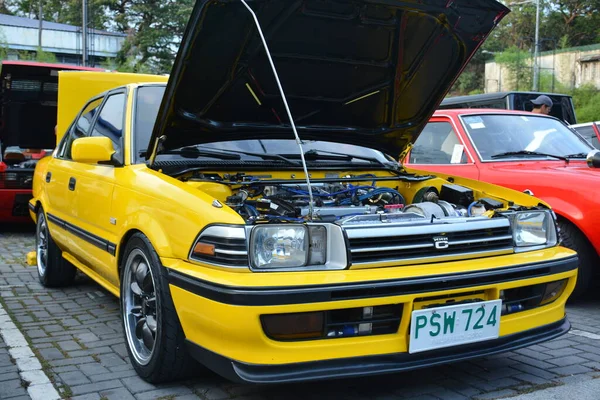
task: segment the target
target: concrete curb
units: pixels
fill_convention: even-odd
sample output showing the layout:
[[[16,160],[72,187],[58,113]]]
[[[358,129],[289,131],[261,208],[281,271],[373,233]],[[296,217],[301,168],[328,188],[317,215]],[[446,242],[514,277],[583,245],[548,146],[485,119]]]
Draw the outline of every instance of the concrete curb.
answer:
[[[16,362],[19,372],[20,378],[28,384],[27,390],[29,395],[32,400],[60,400],[60,396],[43,370],[39,361],[33,352],[24,336],[13,322],[0,303],[0,334],[7,346],[10,355]]]

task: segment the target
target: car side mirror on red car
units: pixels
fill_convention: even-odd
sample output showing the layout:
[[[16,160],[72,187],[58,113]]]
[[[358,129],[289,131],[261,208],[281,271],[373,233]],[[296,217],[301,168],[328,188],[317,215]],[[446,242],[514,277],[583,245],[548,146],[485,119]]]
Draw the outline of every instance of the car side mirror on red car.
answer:
[[[594,150],[590,152],[589,152],[586,159],[587,163],[590,168],[600,168],[600,150]]]

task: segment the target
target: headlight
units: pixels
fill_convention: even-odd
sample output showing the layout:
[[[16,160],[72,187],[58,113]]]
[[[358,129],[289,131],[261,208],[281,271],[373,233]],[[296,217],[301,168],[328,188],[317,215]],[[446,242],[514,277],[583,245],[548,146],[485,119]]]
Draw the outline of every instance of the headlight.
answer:
[[[347,266],[346,248],[341,229],[334,225],[327,228],[323,225],[314,225],[290,224],[270,225],[256,226],[252,229],[249,248],[251,267],[256,270],[295,270],[342,269]]]
[[[531,250],[531,247],[539,248],[540,247],[550,247],[557,244],[557,233],[556,224],[554,219],[549,211],[528,211],[524,212],[518,212],[513,215],[512,224],[513,234],[515,246],[522,251],[527,250]]]
[[[306,265],[308,261],[309,249],[309,236],[307,227],[303,225],[291,225],[255,227],[251,239],[251,247],[252,263],[255,268],[292,268]]]

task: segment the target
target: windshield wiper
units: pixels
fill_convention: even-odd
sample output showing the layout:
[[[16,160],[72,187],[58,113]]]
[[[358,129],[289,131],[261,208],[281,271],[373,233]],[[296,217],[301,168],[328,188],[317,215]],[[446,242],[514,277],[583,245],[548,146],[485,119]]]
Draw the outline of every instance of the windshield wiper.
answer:
[[[550,157],[566,161],[566,162],[570,161],[568,157],[538,152],[532,151],[523,150],[519,151],[514,151],[501,153],[493,155],[490,158],[494,159],[499,158],[503,158],[518,155],[542,156],[546,157]]]
[[[305,152],[304,155],[307,160],[331,160],[350,161],[353,159],[357,159],[371,162],[383,166],[387,168],[392,167],[396,168],[398,166],[393,163],[385,163],[374,157],[365,156],[350,154],[341,153],[329,151],[312,149]],[[286,154],[287,157],[300,157],[299,155],[293,154]]]
[[[207,150],[199,150],[197,147],[191,146],[173,150],[163,151],[159,154],[175,154],[180,155],[185,158],[209,157],[226,160],[240,160],[241,156],[237,154],[225,153],[217,151]],[[138,152],[140,156],[146,156],[146,150]]]
[[[587,158],[587,153],[578,153],[574,154],[566,155],[565,157],[570,159],[573,158]]]
[[[227,152],[221,154],[231,154],[232,156],[237,155],[239,160],[240,154],[257,157],[266,160],[280,160],[293,165],[300,165],[300,164],[281,155],[273,154],[261,153],[249,152],[237,150],[222,149],[218,151]],[[195,146],[192,148],[201,149],[208,149],[200,146]],[[210,149],[209,151],[215,151]]]

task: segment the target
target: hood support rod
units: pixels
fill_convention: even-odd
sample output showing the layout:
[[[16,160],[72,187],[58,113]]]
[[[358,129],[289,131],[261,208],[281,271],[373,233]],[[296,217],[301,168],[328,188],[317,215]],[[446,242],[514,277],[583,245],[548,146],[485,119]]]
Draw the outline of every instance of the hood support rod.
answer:
[[[260,36],[273,73],[286,110],[300,153],[301,160],[306,179],[307,187],[308,185],[309,203],[308,217],[311,222],[313,219],[313,195],[309,176],[301,140],[299,136],[283,89],[275,66],[272,59],[271,54],[257,17],[255,13],[244,0],[240,0],[242,4],[246,7],[253,17],[256,27]]]

